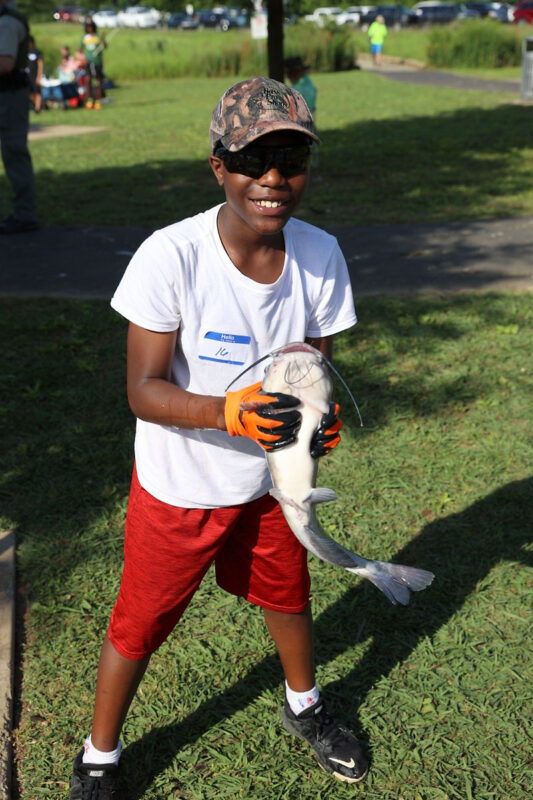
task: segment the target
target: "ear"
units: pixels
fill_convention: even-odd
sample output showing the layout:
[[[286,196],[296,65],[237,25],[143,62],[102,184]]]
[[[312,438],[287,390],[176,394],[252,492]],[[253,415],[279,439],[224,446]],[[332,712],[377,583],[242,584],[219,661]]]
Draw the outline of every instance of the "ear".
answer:
[[[209,162],[215,176],[220,187],[224,185],[224,166],[222,158],[213,155],[209,155]]]

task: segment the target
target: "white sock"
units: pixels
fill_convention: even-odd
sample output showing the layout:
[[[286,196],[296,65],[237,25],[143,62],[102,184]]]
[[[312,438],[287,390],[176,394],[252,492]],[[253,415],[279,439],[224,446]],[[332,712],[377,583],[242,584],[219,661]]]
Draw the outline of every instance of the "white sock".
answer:
[[[118,766],[122,748],[122,742],[119,741],[117,748],[112,751],[101,751],[94,747],[91,740],[91,735],[85,741],[84,748],[84,752],[82,760],[83,763],[95,764],[100,765],[113,763]]]
[[[290,707],[294,714],[298,715],[318,701],[320,694],[318,687],[315,684],[312,689],[305,692],[296,692],[291,689],[285,680],[285,687],[286,697]]]

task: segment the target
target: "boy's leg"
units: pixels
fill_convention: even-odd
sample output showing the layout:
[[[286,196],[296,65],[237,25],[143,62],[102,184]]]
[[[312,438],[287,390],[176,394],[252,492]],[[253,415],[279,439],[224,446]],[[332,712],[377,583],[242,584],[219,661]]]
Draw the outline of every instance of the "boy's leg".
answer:
[[[364,778],[368,769],[366,757],[358,741],[348,728],[328,712],[324,701],[315,687],[312,621],[310,606],[304,612],[292,614],[263,609],[267,627],[277,647],[288,687],[291,691],[287,697],[282,712],[282,723],[287,731],[309,743],[314,750],[319,764],[327,772],[344,782],[358,782]],[[305,697],[313,688],[318,699],[310,706],[310,697]],[[303,693],[303,704],[301,696],[296,700],[295,693]],[[297,701],[292,707],[291,697]]]
[[[150,660],[150,656],[139,660],[128,659],[120,655],[106,635],[103,643],[99,662],[91,740],[93,745],[99,750],[106,752],[114,750],[118,745],[119,737],[126,715]]]
[[[292,614],[263,609],[265,621],[270,634],[275,642],[280,658],[287,683],[293,691],[304,692],[313,688],[315,684],[312,617],[310,605],[302,613]]]

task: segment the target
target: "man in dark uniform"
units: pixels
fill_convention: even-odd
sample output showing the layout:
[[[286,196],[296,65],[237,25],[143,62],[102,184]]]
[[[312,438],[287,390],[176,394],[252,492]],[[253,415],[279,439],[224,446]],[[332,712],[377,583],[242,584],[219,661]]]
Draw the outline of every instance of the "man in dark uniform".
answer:
[[[27,144],[29,121],[29,80],[25,69],[27,65],[29,30],[26,20],[15,7],[11,0],[0,0],[0,141],[2,158],[7,176],[13,188],[13,213],[6,216],[0,223],[0,234],[10,234],[34,230],[38,228],[33,167]]]

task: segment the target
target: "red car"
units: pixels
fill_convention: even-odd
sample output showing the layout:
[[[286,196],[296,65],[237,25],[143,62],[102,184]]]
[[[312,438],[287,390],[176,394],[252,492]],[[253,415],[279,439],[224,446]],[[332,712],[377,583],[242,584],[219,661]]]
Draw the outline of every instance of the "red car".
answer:
[[[518,24],[525,24],[523,23],[533,24],[533,0],[522,0],[517,6],[514,12],[514,22]]]
[[[54,20],[68,22],[81,22],[85,17],[84,10],[82,7],[65,6],[54,9],[53,16]]]

